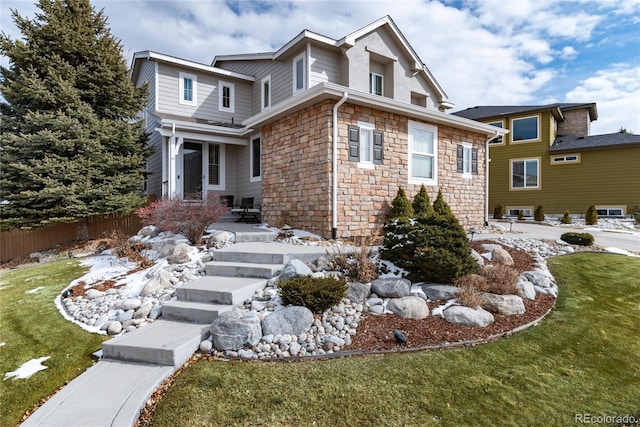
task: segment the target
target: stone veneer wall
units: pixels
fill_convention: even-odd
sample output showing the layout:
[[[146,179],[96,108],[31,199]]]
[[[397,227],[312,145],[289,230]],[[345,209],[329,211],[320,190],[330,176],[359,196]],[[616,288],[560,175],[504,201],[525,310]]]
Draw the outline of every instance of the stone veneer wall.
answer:
[[[408,117],[346,103],[339,110],[338,179],[338,238],[347,238],[381,233],[391,203],[400,186],[405,189],[411,200],[418,191],[421,185],[408,184]],[[284,118],[263,128],[263,220],[271,225],[280,225],[284,222],[319,234],[326,238],[331,237],[331,169],[332,101],[325,101]],[[480,227],[484,221],[485,159],[485,139],[484,135],[439,125],[438,130],[438,186],[426,187],[433,202],[440,188],[445,199],[464,227]],[[348,161],[347,148],[347,126],[359,122],[374,123],[377,130],[384,130],[384,163],[372,169],[358,168],[357,163]],[[469,179],[456,172],[456,145],[462,142],[471,142],[478,151],[478,174]]]
[[[562,111],[565,118],[565,122],[558,122],[558,135],[564,135],[575,136],[577,137],[590,135],[590,124],[589,109],[579,109],[577,110]]]

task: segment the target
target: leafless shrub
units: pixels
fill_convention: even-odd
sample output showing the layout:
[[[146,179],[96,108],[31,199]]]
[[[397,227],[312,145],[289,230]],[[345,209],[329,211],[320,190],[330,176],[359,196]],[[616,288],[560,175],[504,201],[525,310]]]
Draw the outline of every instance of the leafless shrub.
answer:
[[[500,264],[495,264],[497,265],[484,266],[479,269],[478,273],[486,278],[486,288],[480,288],[480,290],[496,294],[508,295],[509,294],[517,294],[517,286],[516,286],[519,276],[519,272],[514,267]]]
[[[457,299],[460,304],[467,307],[474,308],[474,309],[480,306],[484,303],[484,299],[481,292],[477,288],[472,285],[468,283],[464,283],[460,288],[456,296]]]
[[[371,257],[372,253],[372,246],[370,242],[374,241],[375,236],[370,239],[360,239],[359,246],[354,248],[354,252],[350,254],[345,253],[341,247],[337,246],[329,261],[330,268],[341,272],[352,282],[368,283],[379,277],[378,267]]]
[[[130,261],[136,263],[141,268],[147,268],[153,265],[155,262],[141,254],[142,250],[146,249],[145,245],[141,243],[132,243],[121,231],[113,231],[113,232],[106,234],[105,237],[94,242],[96,252],[100,252],[108,249],[112,249],[115,255],[120,258],[126,258]]]

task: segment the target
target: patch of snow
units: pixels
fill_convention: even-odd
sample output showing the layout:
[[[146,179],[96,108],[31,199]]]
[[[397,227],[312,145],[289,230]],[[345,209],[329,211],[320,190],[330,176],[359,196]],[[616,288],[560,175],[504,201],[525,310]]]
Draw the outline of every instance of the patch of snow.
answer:
[[[38,292],[39,290],[46,289],[42,286],[39,286],[39,287],[29,290],[25,291],[25,294],[34,294]]]
[[[0,347],[4,346],[7,344],[4,342],[0,342]]]
[[[432,310],[432,315],[435,316],[439,316],[443,318],[444,318],[444,314],[443,314],[445,310],[454,305],[459,305],[456,299],[451,299],[445,304],[437,307]]]
[[[635,257],[640,257],[640,255],[637,255],[623,249],[621,249],[613,247],[609,247],[605,248],[605,251],[611,253],[618,254]]]
[[[4,380],[13,377],[14,380],[19,379],[27,379],[37,372],[43,370],[47,369],[47,366],[43,365],[42,366],[42,362],[48,360],[51,356],[47,356],[34,359],[30,360],[21,365],[17,370],[10,372],[5,373]]]

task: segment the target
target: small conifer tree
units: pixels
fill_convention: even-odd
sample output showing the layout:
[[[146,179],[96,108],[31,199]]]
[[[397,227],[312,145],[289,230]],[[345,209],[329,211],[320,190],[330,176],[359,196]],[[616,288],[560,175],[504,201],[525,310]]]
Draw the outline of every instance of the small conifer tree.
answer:
[[[570,224],[572,223],[572,219],[568,210],[565,210],[563,217],[559,221],[563,224]]]
[[[502,219],[503,217],[504,212],[503,207],[501,204],[496,204],[494,208],[494,212],[493,217],[495,219]]]
[[[428,194],[426,189],[423,184],[415,197],[412,204],[413,210],[415,216],[424,215],[429,215],[433,213],[433,208]]]
[[[534,220],[537,221],[544,221],[545,217],[544,209],[542,205],[538,205],[535,210],[534,215]]]
[[[524,220],[524,212],[523,210],[519,210],[518,213],[517,219],[520,220]]]
[[[392,202],[392,205],[388,215],[388,220],[392,220],[398,218],[410,218],[414,216],[413,208],[410,202],[407,197],[405,190],[400,186],[396,196]]]
[[[440,189],[436,198],[433,204],[433,208],[436,214],[443,216],[454,218],[457,222],[457,219],[451,210],[449,205],[445,202],[442,193]]]
[[[597,225],[598,221],[598,214],[596,209],[594,205],[590,205],[588,209],[585,216],[585,221],[586,225]]]

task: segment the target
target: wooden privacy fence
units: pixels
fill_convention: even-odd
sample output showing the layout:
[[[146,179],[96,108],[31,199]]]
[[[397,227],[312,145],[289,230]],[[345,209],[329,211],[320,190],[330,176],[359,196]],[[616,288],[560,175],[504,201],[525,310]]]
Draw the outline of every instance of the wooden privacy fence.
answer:
[[[13,259],[26,258],[33,252],[44,251],[69,242],[97,239],[115,231],[119,231],[126,235],[132,235],[138,232],[142,225],[140,218],[135,213],[129,214],[117,214],[89,217],[85,220],[72,223],[60,223],[45,228],[32,230],[24,230],[18,229],[0,233],[0,262],[5,262]]]

